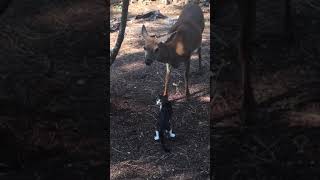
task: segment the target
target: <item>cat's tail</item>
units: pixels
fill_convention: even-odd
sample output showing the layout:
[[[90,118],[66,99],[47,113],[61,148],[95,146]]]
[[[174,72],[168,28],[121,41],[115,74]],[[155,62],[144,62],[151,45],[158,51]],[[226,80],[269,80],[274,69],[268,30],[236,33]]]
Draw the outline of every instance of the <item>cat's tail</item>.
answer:
[[[171,150],[167,148],[165,144],[165,142],[164,131],[160,130],[160,142],[162,147],[165,152],[169,153],[170,151]]]

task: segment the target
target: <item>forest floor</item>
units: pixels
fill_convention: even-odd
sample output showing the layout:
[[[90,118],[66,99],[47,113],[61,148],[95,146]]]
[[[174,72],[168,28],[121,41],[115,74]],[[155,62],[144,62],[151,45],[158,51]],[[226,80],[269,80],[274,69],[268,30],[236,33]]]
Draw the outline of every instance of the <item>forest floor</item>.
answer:
[[[65,1],[60,0],[52,1],[43,0],[35,1],[28,0],[23,2],[13,1],[5,13],[0,16],[0,76],[0,101],[1,105],[0,114],[0,179],[20,180],[33,179],[44,180],[71,179],[88,179],[96,180],[106,176],[106,152],[105,129],[106,125],[105,112],[105,91],[106,69],[105,60],[106,56],[104,43],[105,39],[105,21],[107,14],[105,1],[87,1],[83,0]]]
[[[259,112],[256,117],[257,126],[252,128],[242,128],[239,117],[241,95],[240,76],[240,67],[236,57],[236,44],[238,37],[239,28],[237,7],[232,4],[227,4],[222,11],[231,13],[215,17],[217,21],[212,24],[214,30],[212,39],[215,45],[213,49],[214,62],[211,66],[214,75],[212,79],[211,120],[211,146],[213,154],[211,161],[214,167],[213,173],[217,179],[311,179],[318,179],[320,168],[320,152],[319,143],[320,133],[319,129],[320,123],[320,83],[319,79],[320,71],[319,55],[320,51],[320,37],[319,30],[320,26],[319,11],[320,4],[314,0],[308,1],[292,1],[295,42],[290,42],[284,37],[282,15],[283,9],[278,1],[273,2],[264,0],[257,2],[256,39],[254,59],[251,63],[252,69],[252,79],[254,94],[259,105]]]
[[[110,120],[110,143],[111,150],[110,175],[111,179],[160,179],[209,179],[209,154],[210,150],[209,141],[209,84],[210,44],[210,8],[201,6],[205,17],[205,29],[203,34],[202,53],[202,62],[203,68],[201,73],[198,72],[198,56],[194,54],[191,61],[190,82],[189,86],[191,95],[187,102],[184,93],[184,82],[183,78],[184,70],[183,64],[177,69],[173,69],[169,89],[169,98],[173,103],[173,114],[172,125],[177,138],[173,141],[168,142],[171,153],[165,153],[161,148],[160,144],[153,140],[157,115],[160,108],[154,104],[157,95],[163,93],[163,88],[165,69],[165,65],[156,61],[150,66],[146,66],[144,62],[143,40],[141,34],[141,28],[144,23],[150,34],[164,34],[178,17],[183,7],[183,4],[165,5],[152,1],[148,4],[130,4],[125,39],[116,60],[110,69],[110,99],[111,103]],[[168,18],[148,21],[143,19],[135,19],[135,15],[140,15],[153,10],[158,10]],[[111,11],[111,20],[119,18],[121,13],[120,5],[113,5]],[[118,32],[110,33],[110,47],[114,46]]]

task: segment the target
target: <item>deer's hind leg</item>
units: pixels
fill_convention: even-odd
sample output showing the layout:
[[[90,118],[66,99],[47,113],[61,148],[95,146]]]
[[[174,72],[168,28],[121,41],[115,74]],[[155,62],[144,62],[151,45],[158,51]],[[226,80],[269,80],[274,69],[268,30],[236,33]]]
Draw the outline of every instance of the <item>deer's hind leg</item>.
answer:
[[[187,99],[190,94],[189,89],[188,83],[189,85],[189,79],[190,63],[190,56],[189,58],[185,63],[185,69],[186,67],[184,76],[185,82],[185,92]]]
[[[198,56],[199,60],[198,58],[199,62],[199,73],[201,71],[202,67],[201,60],[202,62],[201,50],[201,46],[200,46],[197,51],[198,52]]]

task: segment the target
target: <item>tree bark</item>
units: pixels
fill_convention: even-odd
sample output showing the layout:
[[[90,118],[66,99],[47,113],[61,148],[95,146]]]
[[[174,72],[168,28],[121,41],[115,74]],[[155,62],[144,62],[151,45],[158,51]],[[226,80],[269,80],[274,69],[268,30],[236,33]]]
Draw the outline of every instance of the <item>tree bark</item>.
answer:
[[[118,53],[120,49],[122,43],[124,39],[125,30],[127,21],[128,12],[129,0],[123,0],[122,9],[121,20],[119,33],[117,39],[115,46],[110,53],[110,64],[112,65],[115,60]]]

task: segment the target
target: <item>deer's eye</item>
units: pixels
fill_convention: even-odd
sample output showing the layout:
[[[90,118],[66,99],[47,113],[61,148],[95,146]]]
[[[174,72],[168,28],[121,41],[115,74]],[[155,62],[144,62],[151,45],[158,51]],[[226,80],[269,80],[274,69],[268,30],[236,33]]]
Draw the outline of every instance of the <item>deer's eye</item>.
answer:
[[[158,47],[154,49],[154,52],[158,52],[159,48]]]

